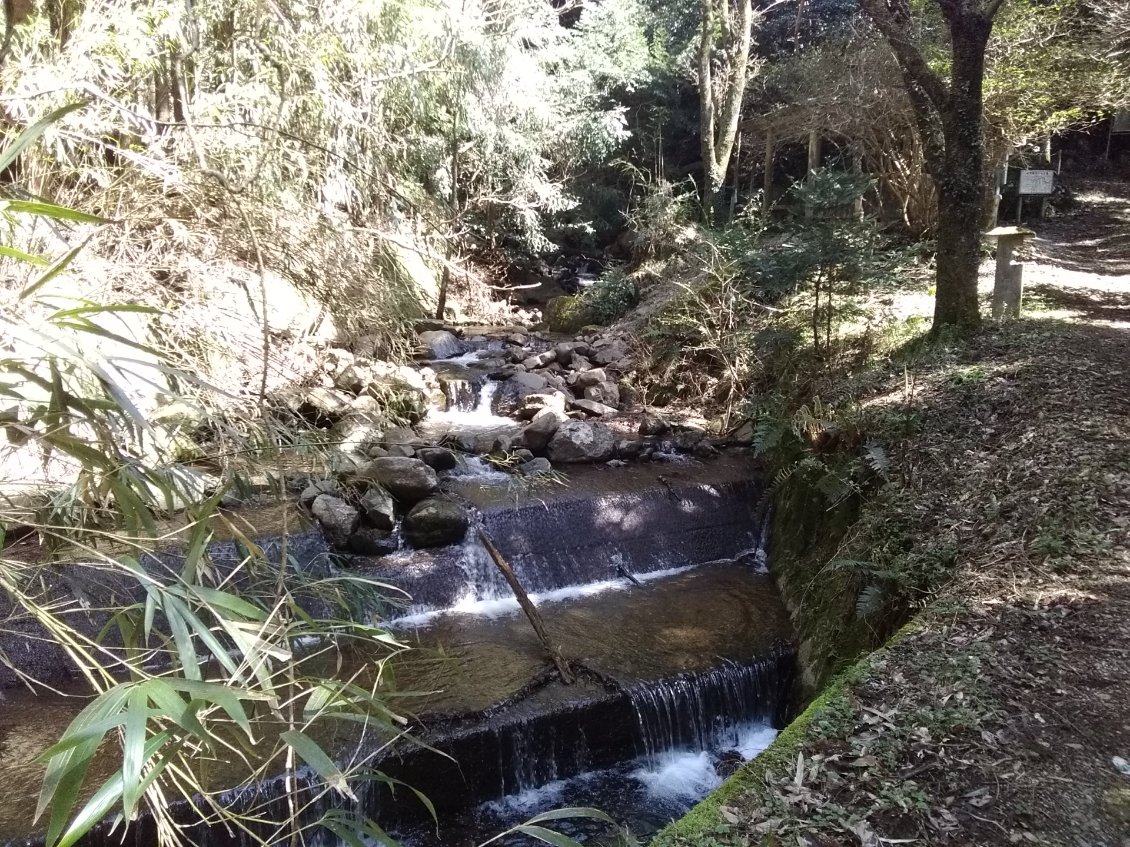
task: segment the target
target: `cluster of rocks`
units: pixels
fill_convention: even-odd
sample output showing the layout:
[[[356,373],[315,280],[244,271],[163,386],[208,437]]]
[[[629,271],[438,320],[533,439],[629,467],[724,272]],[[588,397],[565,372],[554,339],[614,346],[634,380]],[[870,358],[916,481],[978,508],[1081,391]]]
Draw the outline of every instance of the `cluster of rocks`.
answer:
[[[318,522],[331,546],[338,550],[369,556],[385,555],[398,549],[401,538],[411,546],[421,548],[440,546],[462,540],[469,526],[469,516],[464,507],[441,495],[438,471],[455,467],[456,457],[451,451],[441,448],[423,448],[415,456],[379,455],[341,472],[336,476],[311,483],[300,493],[299,500]]]
[[[396,549],[401,539],[415,547],[437,546],[462,540],[468,526],[467,511],[441,494],[438,473],[456,468],[459,454],[480,454],[497,467],[530,476],[548,473],[557,465],[659,460],[687,453],[704,459],[717,451],[704,429],[674,425],[638,405],[621,379],[633,367],[630,349],[621,337],[596,333],[565,337],[513,327],[452,328],[438,323],[421,326],[417,367],[392,366],[340,350],[328,351],[324,384],[307,391],[302,402],[315,407],[314,419],[332,427],[340,444],[336,477],[311,483],[300,496],[335,548],[363,555],[380,555]],[[452,382],[468,383],[470,372],[475,380],[492,382],[490,427],[437,430],[429,425],[382,429],[377,412],[386,409],[390,390],[408,396],[408,409],[419,408],[418,423],[430,408],[444,409],[453,397],[467,404],[467,390],[452,390]]]

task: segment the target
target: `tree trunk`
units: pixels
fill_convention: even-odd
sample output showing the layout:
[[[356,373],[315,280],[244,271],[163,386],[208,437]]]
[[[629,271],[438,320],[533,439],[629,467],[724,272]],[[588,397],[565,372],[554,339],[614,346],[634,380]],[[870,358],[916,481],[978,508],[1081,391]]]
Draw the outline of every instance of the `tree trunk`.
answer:
[[[940,186],[938,194],[938,218],[936,230],[936,288],[934,326],[952,325],[974,327],[980,322],[978,298],[978,271],[980,263],[980,230],[977,224],[983,211],[980,193],[954,192]]]

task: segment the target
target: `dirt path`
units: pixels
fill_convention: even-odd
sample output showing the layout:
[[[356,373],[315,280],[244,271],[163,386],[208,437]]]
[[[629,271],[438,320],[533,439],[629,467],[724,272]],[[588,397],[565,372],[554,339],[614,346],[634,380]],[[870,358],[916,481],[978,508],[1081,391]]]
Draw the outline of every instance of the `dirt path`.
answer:
[[[718,832],[689,839],[697,844],[878,845],[890,844],[987,845],[1021,844],[1130,847],[1130,186],[1090,186],[1080,213],[1041,224],[1026,277],[1032,310],[1023,320],[990,328],[972,340],[932,354],[916,365],[914,410],[924,421],[921,432],[891,444],[899,482],[884,505],[894,524],[912,527],[913,553],[952,548],[957,554],[957,577],[921,614],[909,633],[878,653],[814,714],[791,748],[722,809]],[[887,402],[897,406],[902,386],[892,386]]]

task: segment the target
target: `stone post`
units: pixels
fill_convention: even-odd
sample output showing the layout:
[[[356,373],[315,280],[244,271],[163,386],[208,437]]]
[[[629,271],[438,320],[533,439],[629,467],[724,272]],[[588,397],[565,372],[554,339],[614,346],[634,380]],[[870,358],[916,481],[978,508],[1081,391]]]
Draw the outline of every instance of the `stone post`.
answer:
[[[997,260],[992,302],[992,317],[997,320],[1003,316],[1018,318],[1020,313],[1023,289],[1023,263],[1012,261],[1015,250],[1022,246],[1025,240],[1035,235],[1033,231],[1018,227],[997,227],[986,233],[986,238],[995,239],[997,243]]]

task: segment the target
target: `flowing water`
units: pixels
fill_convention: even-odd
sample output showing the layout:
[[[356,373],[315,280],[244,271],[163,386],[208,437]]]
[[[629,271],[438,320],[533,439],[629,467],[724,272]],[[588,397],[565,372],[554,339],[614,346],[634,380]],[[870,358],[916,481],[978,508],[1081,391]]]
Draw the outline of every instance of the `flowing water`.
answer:
[[[471,459],[446,477],[447,490],[474,506],[479,522],[462,543],[432,551],[402,551],[382,559],[353,559],[344,565],[404,589],[411,601],[369,613],[414,647],[394,669],[400,689],[427,693],[397,703],[416,720],[415,732],[450,759],[421,748],[402,747],[379,763],[382,770],[426,792],[439,809],[440,830],[426,824],[422,808],[398,794],[395,802],[373,786],[362,796],[362,811],[388,823],[411,847],[470,845],[539,812],[565,804],[601,807],[643,838],[693,805],[740,763],[761,751],[789,716],[794,657],[792,629],[766,567],[765,540],[756,509],[760,491],[744,459],[698,464],[576,469],[566,485],[531,491],[510,486],[511,477]],[[8,789],[0,795],[0,842],[36,831],[31,819],[42,769],[33,757],[54,739],[83,702],[11,691],[0,712],[0,770]],[[573,664],[579,681],[569,686],[557,681],[540,643],[477,536],[480,527],[491,536],[544,616],[552,641]],[[490,410],[491,381],[480,384],[473,407],[446,411],[446,424],[489,428],[499,421]],[[233,806],[279,798],[280,786],[270,781],[228,799]],[[590,822],[560,822],[558,828],[584,840],[602,841],[601,827]],[[238,844],[217,830],[193,834],[200,847]],[[293,546],[313,562],[327,559],[314,536]],[[138,846],[154,843],[144,822],[130,836]],[[366,670],[366,656],[357,654],[342,671]],[[342,753],[354,753],[359,742],[341,736]],[[102,777],[115,766],[112,756],[96,763]]]

